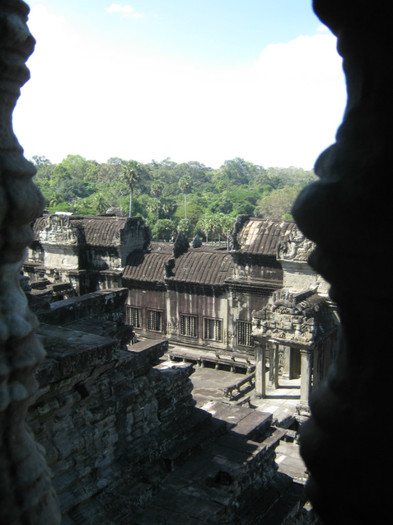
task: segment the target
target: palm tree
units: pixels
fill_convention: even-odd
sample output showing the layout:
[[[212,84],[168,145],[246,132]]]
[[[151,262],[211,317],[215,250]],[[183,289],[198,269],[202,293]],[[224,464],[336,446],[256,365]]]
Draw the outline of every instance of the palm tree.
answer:
[[[178,228],[177,228],[179,232],[182,231],[188,239],[189,235],[190,237],[191,229],[191,224],[189,220],[189,219],[184,218],[180,220],[178,224]]]
[[[134,188],[140,179],[142,175],[146,173],[144,166],[138,162],[134,160],[128,161],[123,161],[122,166],[122,180],[128,185],[130,193],[129,202],[129,217],[133,216],[132,215],[132,204]]]
[[[213,233],[217,226],[217,219],[214,214],[209,214],[207,215],[203,215],[199,220],[197,224],[197,228],[200,228],[205,234],[206,239],[206,243],[210,242],[209,241],[209,234],[211,234],[211,240],[213,240]]]
[[[148,198],[149,200],[147,201],[145,206],[147,211],[152,214],[157,214],[157,218],[158,217],[159,211],[159,206],[157,200]]]
[[[218,215],[217,213],[221,232],[223,234],[227,241],[227,248],[229,251],[229,246],[230,234],[234,226],[234,224],[236,220],[233,216],[221,213],[219,213]]]
[[[164,188],[164,184],[162,180],[157,180],[152,183],[150,191],[151,195],[156,201],[157,217],[157,221],[159,218],[159,212],[160,208],[159,203],[159,199],[161,196]]]
[[[187,193],[190,191],[192,183],[191,178],[189,175],[183,175],[185,176],[181,177],[178,184],[180,189],[184,194],[185,202],[185,219],[187,219]]]
[[[108,207],[108,204],[103,194],[101,193],[95,193],[92,198],[92,203],[96,213],[100,214],[104,212]]]
[[[58,205],[59,203],[63,202],[63,198],[61,194],[57,192],[55,192],[49,201],[49,205],[50,207],[54,207]]]

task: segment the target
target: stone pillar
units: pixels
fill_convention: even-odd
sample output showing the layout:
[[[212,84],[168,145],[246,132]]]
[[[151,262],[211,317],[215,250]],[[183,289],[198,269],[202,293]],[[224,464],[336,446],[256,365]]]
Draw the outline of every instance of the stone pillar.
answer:
[[[301,231],[317,245],[309,260],[311,266],[331,284],[330,295],[337,305],[341,324],[341,338],[338,356],[327,377],[313,393],[310,399],[311,418],[302,428],[300,437],[301,453],[309,470],[308,493],[313,506],[325,524],[384,523],[391,510],[391,482],[386,480],[386,473],[392,471],[391,434],[385,431],[384,424],[391,412],[391,380],[393,365],[390,328],[393,317],[393,282],[389,275],[388,246],[392,236],[392,217],[393,187],[392,183],[393,97],[391,88],[393,72],[390,1],[352,0],[314,0],[314,9],[318,16],[337,36],[337,49],[342,56],[347,85],[348,99],[343,121],[336,134],[336,142],[321,154],[315,165],[315,171],[320,179],[301,192],[293,208],[293,215]],[[368,254],[376,254],[388,273],[371,271]]]
[[[0,476],[0,523],[12,525],[25,524],[43,525],[60,523],[60,515],[56,496],[52,488],[42,449],[36,443],[25,423],[25,417],[30,402],[36,390],[34,371],[45,355],[42,346],[35,334],[37,320],[28,308],[26,298],[20,286],[19,277],[27,246],[32,240],[31,221],[41,213],[44,203],[43,198],[31,181],[36,169],[23,158],[23,152],[12,130],[12,113],[20,93],[20,87],[29,79],[29,72],[25,65],[26,60],[33,50],[35,43],[27,28],[28,7],[20,0],[0,0],[0,229]]]
[[[303,407],[308,407],[309,401],[312,385],[311,386],[312,376],[312,366],[313,354],[311,349],[300,349],[301,359],[301,374],[300,397],[300,405]]]
[[[274,387],[275,389],[279,388],[279,346],[278,344],[274,344]]]
[[[262,398],[266,397],[266,359],[265,344],[263,341],[262,343],[256,342],[255,349],[255,388],[256,396]]]

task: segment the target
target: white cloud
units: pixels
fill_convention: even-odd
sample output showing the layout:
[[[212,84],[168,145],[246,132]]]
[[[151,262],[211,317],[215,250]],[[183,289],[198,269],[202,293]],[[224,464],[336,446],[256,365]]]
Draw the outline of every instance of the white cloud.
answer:
[[[119,13],[137,19],[143,18],[144,14],[136,12],[132,6],[128,5],[113,4],[105,9],[109,13]]]
[[[126,46],[111,48],[107,42],[88,41],[82,34],[77,35],[67,20],[41,6],[32,8],[30,27],[37,40],[37,49],[28,63],[33,78],[23,88],[14,116],[14,128],[28,159],[37,154],[45,155],[53,162],[60,162],[69,152],[102,162],[113,156],[145,162],[171,157],[176,162],[195,160],[216,168],[226,160],[239,156],[265,166],[296,166],[311,168],[318,154],[333,141],[335,132],[342,119],[345,97],[340,57],[335,53],[335,38],[330,34],[318,34],[312,37],[300,37],[290,43],[267,46],[255,63],[238,68],[214,69],[194,66],[163,57],[146,56]]]

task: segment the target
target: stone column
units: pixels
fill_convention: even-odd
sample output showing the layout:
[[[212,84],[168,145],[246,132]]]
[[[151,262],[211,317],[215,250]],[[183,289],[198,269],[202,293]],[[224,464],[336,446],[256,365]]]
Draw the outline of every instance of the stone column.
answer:
[[[256,396],[262,398],[266,397],[266,361],[265,342],[256,342],[255,349],[255,388]]]
[[[312,366],[313,354],[311,349],[300,349],[301,359],[301,374],[300,397],[300,405],[303,407],[308,407],[309,401],[312,385],[311,386],[312,376]]]
[[[310,258],[310,265],[331,284],[330,295],[337,305],[341,323],[341,338],[338,356],[327,377],[313,393],[310,399],[311,417],[301,430],[301,453],[311,475],[308,482],[308,493],[314,508],[325,524],[384,523],[391,510],[391,482],[386,480],[386,473],[392,471],[391,436],[383,427],[391,413],[391,380],[393,365],[390,329],[393,317],[393,282],[389,274],[389,246],[392,236],[392,212],[393,192],[392,177],[393,109],[392,81],[393,73],[390,0],[314,0],[313,5],[318,16],[337,36],[337,49],[342,56],[347,85],[348,99],[343,121],[336,134],[336,142],[321,154],[315,165],[315,171],[320,180],[303,190],[293,208],[293,215],[301,231],[318,245]],[[377,273],[370,268],[369,254],[379,255],[378,265],[386,270]]]
[[[44,202],[41,195],[31,181],[36,169],[23,158],[23,152],[12,130],[12,113],[22,85],[29,79],[29,72],[24,63],[33,50],[35,43],[27,28],[28,7],[20,0],[0,0],[0,229],[0,475],[0,523],[12,525],[22,524],[47,525],[60,523],[60,515],[56,496],[52,488],[42,449],[36,443],[25,423],[25,417],[30,401],[36,390],[34,371],[45,355],[42,346],[35,334],[37,320],[29,310],[26,298],[20,286],[19,277],[27,246],[32,240],[31,221],[41,213]]]
[[[279,346],[278,344],[274,344],[274,387],[275,389],[279,388]]]

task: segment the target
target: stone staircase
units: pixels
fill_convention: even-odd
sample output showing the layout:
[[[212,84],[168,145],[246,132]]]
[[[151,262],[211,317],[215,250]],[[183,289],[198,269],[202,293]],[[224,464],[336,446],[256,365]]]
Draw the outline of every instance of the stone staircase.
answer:
[[[117,487],[115,491],[105,491],[95,497],[94,505],[76,507],[67,517],[63,525],[81,525],[101,523],[109,525],[273,525],[307,523],[302,521],[291,521],[291,516],[299,514],[305,502],[303,487],[288,476],[279,472],[276,462],[276,450],[285,434],[285,430],[275,428],[271,424],[273,415],[242,406],[229,405],[218,400],[205,405],[203,409],[195,408],[189,417],[177,423],[182,426],[180,434],[188,437],[174,447],[167,450],[158,458],[145,467],[138,480],[131,483],[125,478],[123,484]],[[116,521],[111,520],[116,515]]]
[[[193,437],[188,441],[189,448],[186,454],[186,444],[168,455],[170,472],[162,478],[157,491],[141,505],[135,513],[124,515],[124,524],[143,525],[180,525],[185,524],[206,525],[213,524],[254,525],[259,524],[280,525],[284,518],[299,511],[305,502],[303,487],[293,484],[289,477],[278,472],[275,460],[275,450],[286,432],[270,426],[272,416],[246,407],[227,405],[218,401],[205,407],[205,412],[211,415],[210,434],[207,426],[202,425]]]

